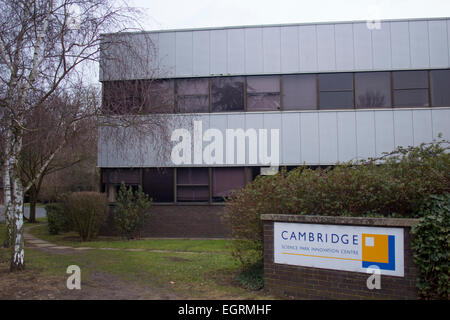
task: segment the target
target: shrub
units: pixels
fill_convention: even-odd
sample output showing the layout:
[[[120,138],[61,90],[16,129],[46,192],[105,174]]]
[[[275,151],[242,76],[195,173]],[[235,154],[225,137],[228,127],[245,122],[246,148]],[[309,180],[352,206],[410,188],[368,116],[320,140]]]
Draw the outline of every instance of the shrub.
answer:
[[[381,216],[416,217],[420,215],[420,206],[427,197],[434,194],[438,195],[450,192],[450,155],[447,141],[439,141],[414,147],[400,148],[379,158],[362,161],[337,164],[333,167],[312,169],[303,166],[289,172],[284,170],[273,176],[260,176],[238,192],[231,195],[227,202],[227,214],[225,218],[231,228],[231,234],[234,239],[232,253],[246,268],[262,258],[263,250],[261,214],[297,214],[339,216]]]
[[[70,225],[70,221],[69,217],[65,213],[63,205],[60,203],[50,203],[45,206],[47,217],[47,226],[49,234],[57,235],[60,232],[65,232],[70,231],[71,227]]]
[[[63,206],[69,218],[74,230],[78,232],[82,241],[86,241],[96,237],[99,231],[101,225],[106,219],[108,212],[108,203],[105,194],[94,192],[74,192],[63,197]]]
[[[148,197],[148,195],[143,192],[140,185],[135,193],[130,185],[129,189],[122,183],[119,191],[114,213],[114,225],[121,235],[129,240],[140,236],[140,232],[142,229],[149,214],[148,210],[152,201]]]
[[[435,195],[429,198],[422,207],[421,213],[423,216],[418,224],[412,227],[412,232],[413,236],[412,247],[414,251],[414,262],[418,266],[419,274],[417,282],[420,297],[424,299],[441,299],[448,300],[450,292],[449,282],[450,266],[450,253],[449,249],[450,239],[450,194],[437,196]]]

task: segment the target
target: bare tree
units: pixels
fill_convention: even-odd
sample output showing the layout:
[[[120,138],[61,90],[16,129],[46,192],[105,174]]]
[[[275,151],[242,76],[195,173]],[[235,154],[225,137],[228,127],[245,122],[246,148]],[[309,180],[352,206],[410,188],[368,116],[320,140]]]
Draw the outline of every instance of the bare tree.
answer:
[[[139,12],[125,6],[115,7],[116,2],[104,0],[0,0],[0,129],[2,136],[2,148],[4,188],[7,220],[12,244],[11,270],[21,270],[25,267],[23,231],[23,194],[37,183],[49,165],[66,145],[68,140],[63,138],[53,144],[39,168],[27,179],[27,183],[23,184],[20,166],[20,159],[23,149],[27,147],[25,137],[28,133],[33,133],[33,127],[28,127],[31,116],[39,108],[49,108],[46,112],[64,109],[62,105],[48,102],[64,92],[76,93],[74,87],[83,75],[79,73],[81,67],[88,62],[99,59],[101,33],[109,31],[120,31]],[[60,117],[57,122],[61,131],[69,133],[60,137],[70,136],[70,128],[76,128],[77,124],[89,117],[96,116],[99,109],[91,110],[83,106],[82,108],[70,109],[56,114]],[[102,42],[103,50],[109,42]]]
[[[69,94],[65,92],[59,93],[55,92],[45,103],[36,107],[28,114],[25,120],[27,129],[23,137],[23,146],[19,161],[19,167],[23,186],[31,185],[28,191],[30,202],[30,211],[29,222],[36,222],[36,203],[44,178],[48,175],[75,165],[93,156],[86,152],[86,146],[96,145],[96,136],[97,120],[94,116],[97,112],[99,101],[98,89],[92,87],[80,88]],[[73,115],[85,115],[84,119],[78,119],[74,122]],[[53,154],[62,145],[59,153]],[[37,174],[41,169],[41,175]]]

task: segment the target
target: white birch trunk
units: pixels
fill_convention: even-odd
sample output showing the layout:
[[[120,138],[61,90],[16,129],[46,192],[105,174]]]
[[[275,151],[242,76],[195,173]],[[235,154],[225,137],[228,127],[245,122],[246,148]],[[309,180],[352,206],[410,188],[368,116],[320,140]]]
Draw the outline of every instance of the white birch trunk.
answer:
[[[23,219],[23,200],[24,198],[22,181],[17,171],[20,152],[22,148],[22,138],[20,135],[14,139],[14,143],[9,165],[11,170],[10,174],[12,182],[12,213],[11,211],[13,236],[11,244],[12,244],[12,253],[10,269],[11,271],[22,270],[24,269],[24,256]]]
[[[5,207],[5,217],[8,236],[7,242],[9,247],[12,242],[13,237],[12,212],[12,194],[10,174],[11,170],[10,161],[10,142],[11,134],[9,129],[6,133],[5,158],[3,168],[4,172],[3,173],[4,199]]]

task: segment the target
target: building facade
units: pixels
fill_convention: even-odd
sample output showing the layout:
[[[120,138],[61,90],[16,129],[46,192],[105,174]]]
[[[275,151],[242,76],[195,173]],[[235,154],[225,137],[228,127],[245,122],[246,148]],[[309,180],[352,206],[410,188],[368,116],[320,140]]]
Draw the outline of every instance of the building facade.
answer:
[[[229,233],[222,221],[224,198],[259,175],[268,173],[267,167],[327,166],[342,162],[380,156],[400,146],[413,146],[439,138],[450,139],[450,18],[407,20],[381,21],[377,26],[356,22],[255,26],[113,34],[104,35],[101,65],[101,77],[105,118],[135,121],[149,120],[158,133],[146,134],[130,126],[119,129],[104,124],[99,130],[98,163],[102,173],[102,187],[112,203],[121,182],[135,186],[139,185],[155,200],[146,233],[152,236],[197,237],[224,237]]]

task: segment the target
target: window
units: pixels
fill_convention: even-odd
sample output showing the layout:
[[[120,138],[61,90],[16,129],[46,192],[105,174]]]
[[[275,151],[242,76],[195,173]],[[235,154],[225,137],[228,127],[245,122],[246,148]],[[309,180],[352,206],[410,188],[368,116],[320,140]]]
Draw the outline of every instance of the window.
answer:
[[[152,198],[154,202],[174,202],[174,168],[147,168],[143,170],[143,176],[142,183],[143,191],[147,194]]]
[[[222,202],[228,196],[229,196],[232,190],[238,190],[246,185],[246,178],[245,169],[242,167],[228,167],[224,168],[212,168],[212,195],[213,201],[218,202]]]
[[[280,110],[280,80],[279,76],[256,76],[252,77],[247,77],[247,111],[268,110]]]
[[[147,82],[143,91],[143,96],[145,108],[145,113],[173,113],[174,109],[174,80],[152,80]]]
[[[391,107],[391,95],[390,72],[365,72],[363,73],[355,73],[356,101],[357,108],[368,108],[387,107]]]
[[[177,100],[178,112],[184,113],[209,112],[209,79],[184,79],[177,81]]]
[[[353,73],[336,73],[334,74],[319,74],[319,99],[320,109],[333,109],[350,108],[354,108],[353,85]]]
[[[115,202],[117,198],[118,192],[122,183],[124,183],[127,187],[132,186],[133,190],[135,191],[140,183],[140,169],[102,169],[102,183],[106,185],[105,189],[107,193],[108,200],[111,202]]]
[[[432,102],[433,106],[439,107],[446,106],[450,106],[450,68],[445,70],[433,70],[430,72],[431,82],[431,88]]]
[[[302,75],[288,75],[282,77],[283,103],[283,110],[304,110],[317,109],[317,83],[315,74],[306,74]]]
[[[177,168],[177,201],[182,202],[198,202],[209,201],[209,168]]]
[[[396,72],[393,72],[394,106],[401,107],[424,107],[429,106],[428,81],[427,71],[400,71]]]
[[[143,108],[142,89],[143,81],[133,80],[135,81],[109,81],[103,82],[102,89],[102,93],[103,103],[102,108],[105,113],[114,114],[130,114],[143,113]]]
[[[244,79],[241,77],[229,77],[225,78],[216,78],[212,79],[212,83],[211,87],[212,93],[212,111],[215,112],[240,111],[244,111]]]

